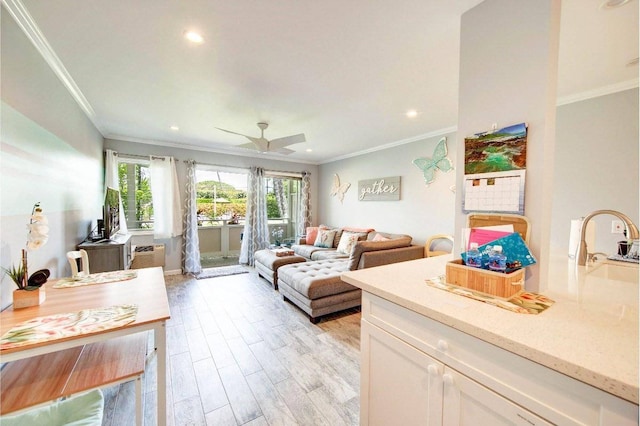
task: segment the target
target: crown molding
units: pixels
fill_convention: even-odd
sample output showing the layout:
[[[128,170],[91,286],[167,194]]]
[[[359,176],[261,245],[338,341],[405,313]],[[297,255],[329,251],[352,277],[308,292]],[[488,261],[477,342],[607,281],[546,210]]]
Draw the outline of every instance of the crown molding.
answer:
[[[627,90],[638,88],[639,84],[638,78],[610,85],[587,91],[558,98],[556,105],[559,106],[582,101]]]
[[[81,109],[101,134],[104,136],[104,132],[91,105],[79,88],[54,51],[23,3],[19,0],[1,0],[6,9],[55,74],[61,81]]]
[[[453,133],[457,131],[457,126],[452,126],[450,127],[441,129],[427,133],[418,135],[386,144],[375,147],[369,149],[363,150],[337,157],[336,157],[322,161],[318,164],[325,164],[350,158],[387,149],[398,146],[422,140],[434,137],[442,136],[448,134]]]

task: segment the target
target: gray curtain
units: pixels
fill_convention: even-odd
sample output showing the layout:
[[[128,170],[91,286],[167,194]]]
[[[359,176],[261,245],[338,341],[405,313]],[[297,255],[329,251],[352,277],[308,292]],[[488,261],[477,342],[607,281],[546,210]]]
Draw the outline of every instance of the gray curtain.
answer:
[[[199,243],[197,221],[196,185],[195,168],[195,161],[187,160],[187,167],[186,198],[183,219],[184,230],[182,242],[182,273],[195,276],[202,271],[200,259]]]
[[[249,178],[245,223],[239,260],[239,263],[254,266],[254,255],[255,251],[270,247],[267,215],[266,188],[263,168],[251,167]]]
[[[274,189],[274,195],[275,195],[280,214],[280,217],[288,217],[287,206],[287,201],[285,196],[284,187],[282,179],[276,178],[273,179]]]
[[[300,215],[298,222],[298,235],[305,235],[307,227],[311,226],[311,216],[310,189],[311,185],[309,172],[304,171],[302,174],[301,195],[300,210],[299,209]]]

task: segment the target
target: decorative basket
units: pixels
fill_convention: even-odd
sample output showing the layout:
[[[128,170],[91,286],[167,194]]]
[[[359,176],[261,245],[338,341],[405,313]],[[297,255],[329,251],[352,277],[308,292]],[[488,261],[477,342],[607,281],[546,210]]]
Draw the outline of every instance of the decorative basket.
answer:
[[[509,298],[523,291],[525,276],[525,269],[520,269],[510,273],[503,273],[466,266],[460,258],[447,263],[446,268],[446,283],[455,285],[502,298]]]

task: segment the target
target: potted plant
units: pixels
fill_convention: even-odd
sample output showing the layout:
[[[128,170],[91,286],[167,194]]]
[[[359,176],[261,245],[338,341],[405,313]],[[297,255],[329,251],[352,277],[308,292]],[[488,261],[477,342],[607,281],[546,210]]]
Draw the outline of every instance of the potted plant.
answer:
[[[40,271],[34,273],[31,280],[25,280],[25,272],[22,261],[16,266],[12,266],[10,269],[2,268],[5,274],[9,276],[18,288],[13,293],[13,308],[16,309],[24,308],[32,306],[36,306],[44,302],[46,297],[44,289],[40,286],[47,280],[33,279],[37,275],[44,274]]]
[[[36,271],[30,278],[28,274],[27,249],[22,249],[22,260],[17,266],[12,266],[10,269],[2,268],[7,275],[14,281],[18,288],[13,293],[13,308],[18,309],[38,305],[44,302],[45,298],[44,287],[41,287],[46,281],[49,276],[49,270],[44,270]],[[29,231],[27,243],[27,248],[35,251],[47,242],[49,229],[46,218],[43,213],[39,203],[36,203],[33,208],[29,223],[27,227]]]

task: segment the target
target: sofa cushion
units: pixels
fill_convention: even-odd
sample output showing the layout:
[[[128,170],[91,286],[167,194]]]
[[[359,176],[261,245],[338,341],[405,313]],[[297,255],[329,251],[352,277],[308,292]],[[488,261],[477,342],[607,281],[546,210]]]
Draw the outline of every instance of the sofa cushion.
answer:
[[[279,281],[283,282],[291,288],[306,298],[312,300],[357,289],[357,288],[340,280],[340,275],[348,270],[348,259],[330,259],[328,260],[306,262],[282,266],[278,271],[279,277]]]
[[[337,259],[348,259],[350,255],[340,252],[335,249],[319,249],[321,250],[314,251],[311,255],[311,260],[316,261],[316,260]]]
[[[337,231],[334,237],[334,242],[332,246],[334,248],[338,246],[341,237],[343,232],[343,228],[336,228],[330,227],[326,225],[320,225],[320,229],[328,229]]]
[[[374,238],[370,241],[387,241],[390,239],[388,238],[383,236],[382,234],[378,233],[373,237]]]
[[[322,248],[330,248],[334,247],[334,241],[336,230],[320,229],[319,228],[317,237],[314,243],[314,246]]]
[[[306,234],[305,238],[307,243],[309,244],[313,244],[314,243],[318,233],[319,227],[307,227],[306,230]]]
[[[356,270],[360,261],[362,253],[372,251],[384,250],[396,248],[407,247],[411,245],[412,237],[405,235],[385,241],[359,241],[354,247],[349,259],[349,270]]]
[[[344,254],[350,254],[353,248],[357,242],[360,238],[357,233],[348,232],[344,231],[342,235],[339,243],[337,247],[337,251]]]
[[[312,259],[312,254],[317,251],[326,251],[331,249],[317,247],[311,244],[304,244],[302,245],[293,245],[291,247],[295,254],[306,258],[307,259]]]
[[[378,238],[378,242],[382,236],[383,237],[389,240],[405,238],[412,238],[411,236],[404,234],[394,234],[376,231],[375,231],[368,234],[367,241],[371,241],[377,238]]]

